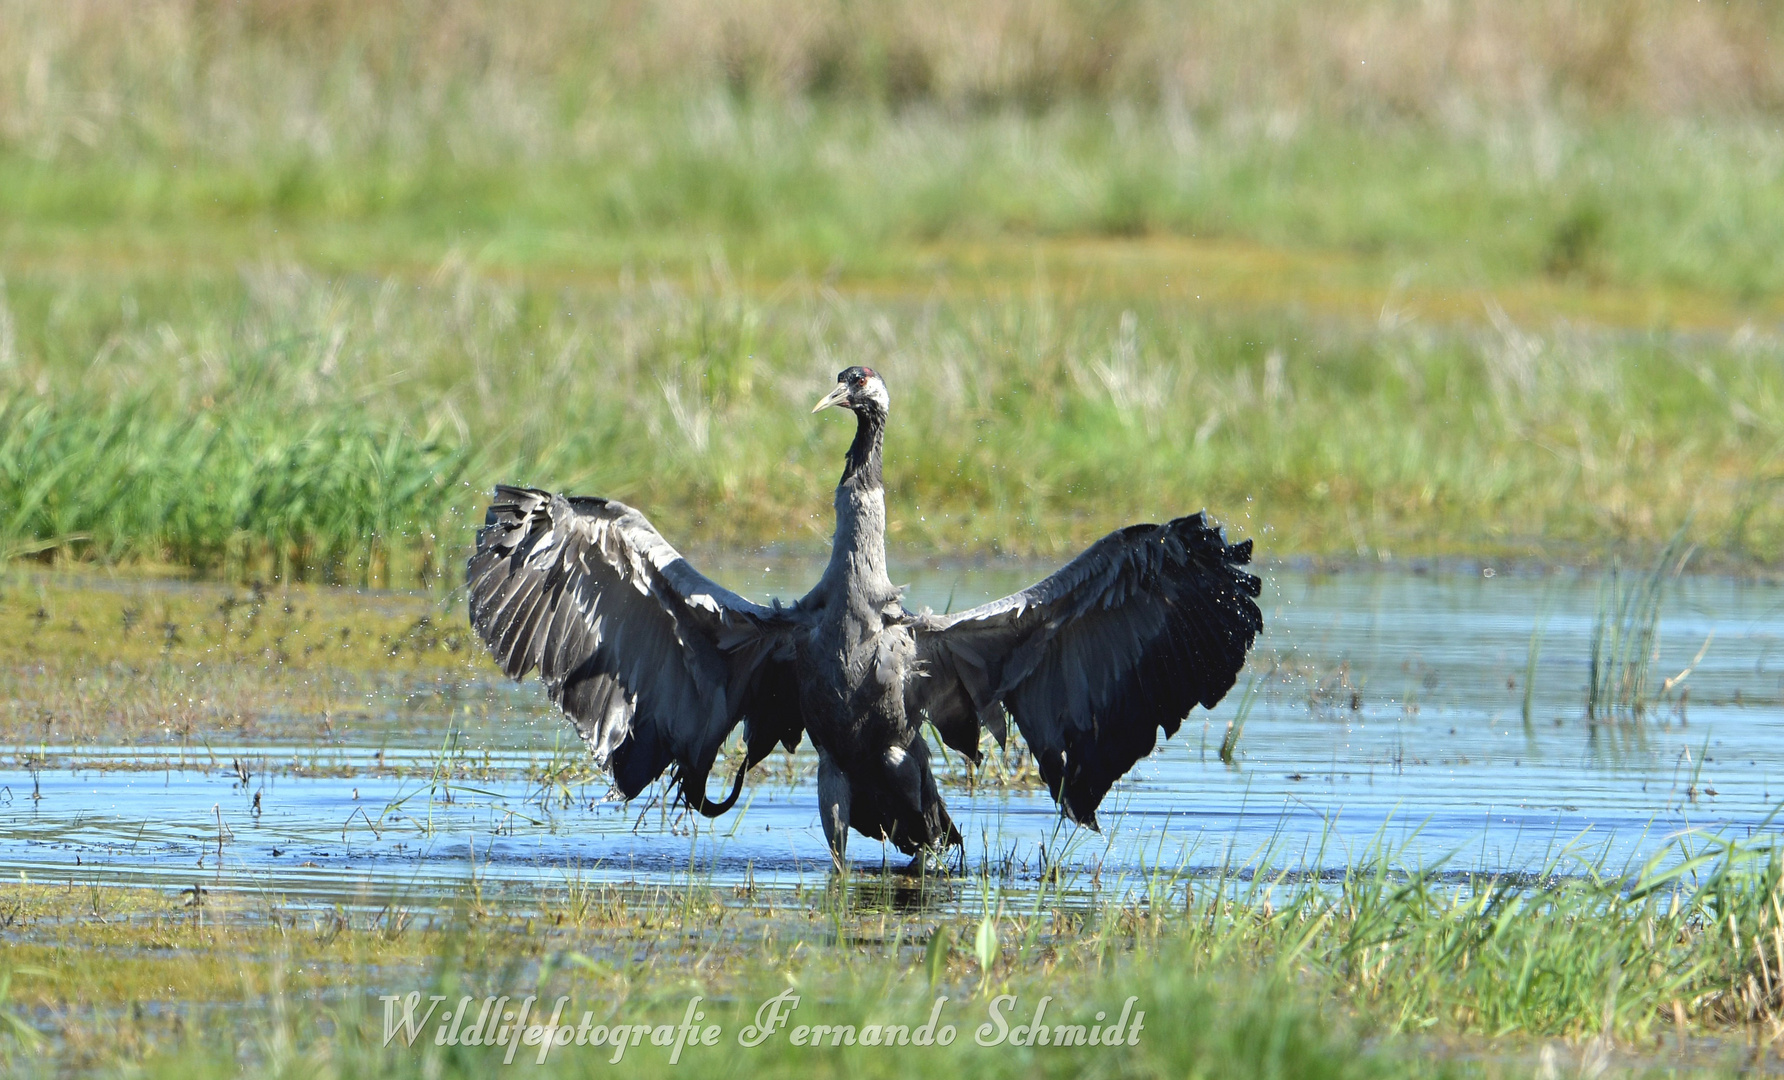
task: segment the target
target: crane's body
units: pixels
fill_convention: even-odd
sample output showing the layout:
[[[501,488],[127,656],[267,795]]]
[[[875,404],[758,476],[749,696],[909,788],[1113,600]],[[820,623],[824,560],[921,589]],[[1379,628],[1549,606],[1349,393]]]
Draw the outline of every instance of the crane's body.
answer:
[[[809,630],[797,637],[795,666],[800,678],[800,705],[808,735],[819,752],[819,817],[831,848],[839,854],[845,850],[849,828],[926,848],[959,840],[939,796],[928,763],[929,749],[919,730],[920,718],[906,713],[907,682],[918,676],[915,635],[900,592],[888,577],[885,553],[885,503],[880,463],[885,412],[883,402],[868,401],[858,410],[859,424],[836,495],[836,529],[831,559],[820,582],[796,606],[812,615]]]
[[[1090,827],[1108,786],[1155,746],[1157,728],[1173,735],[1193,704],[1211,707],[1229,690],[1262,621],[1254,601],[1260,583],[1242,570],[1251,544],[1230,545],[1198,515],[1114,532],[1048,579],[1003,600],[946,617],[909,611],[887,573],[882,453],[889,400],[883,381],[869,368],[849,368],[814,412],[835,405],[856,412],[857,428],[836,493],[836,529],[830,561],[815,588],[791,606],[754,604],[700,576],[635,510],[605,499],[567,499],[530,489],[500,487],[468,569],[472,623],[511,676],[535,669],[628,799],[670,768],[690,806],[713,817],[733,806],[747,770],[779,744],[793,750],[803,733],[818,751],[819,820],[834,857],[841,862],[851,829],[917,854],[962,842],[936,788],[921,724],[927,719],[945,743],[977,762],[981,727],[1003,742],[1009,718],[1021,729],[1063,814]],[[741,722],[746,755],[725,801],[709,801],[704,785],[721,744]]]

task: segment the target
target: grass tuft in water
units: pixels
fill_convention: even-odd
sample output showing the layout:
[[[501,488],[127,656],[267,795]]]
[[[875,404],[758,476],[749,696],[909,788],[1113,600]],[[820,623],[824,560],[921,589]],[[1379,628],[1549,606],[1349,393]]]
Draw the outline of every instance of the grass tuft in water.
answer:
[[[1650,688],[1651,668],[1657,657],[1659,623],[1665,585],[1680,574],[1694,549],[1686,543],[1686,528],[1678,530],[1647,573],[1635,579],[1622,573],[1619,562],[1614,560],[1601,585],[1591,647],[1587,699],[1588,717],[1597,718],[1620,716],[1638,717],[1654,703]]]
[[[1521,705],[1521,717],[1527,730],[1534,721],[1535,684],[1540,654],[1547,623],[1547,597],[1545,593],[1544,602],[1533,623],[1529,642],[1523,686],[1523,695]]]
[[[1246,722],[1255,703],[1260,685],[1265,676],[1253,675],[1249,681],[1240,699],[1234,717],[1227,722],[1218,751],[1219,759],[1223,764],[1230,766],[1236,764],[1236,749]]]

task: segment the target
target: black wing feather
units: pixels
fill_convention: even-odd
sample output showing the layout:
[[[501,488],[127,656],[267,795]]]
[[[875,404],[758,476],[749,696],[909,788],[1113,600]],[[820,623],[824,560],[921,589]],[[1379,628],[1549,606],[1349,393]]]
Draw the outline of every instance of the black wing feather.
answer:
[[[1251,542],[1230,545],[1199,513],[1161,525],[1135,525],[1110,534],[1044,581],[1002,600],[947,617],[918,616],[916,623],[919,659],[928,678],[914,681],[912,705],[923,709],[946,743],[977,760],[978,728],[985,725],[1003,742],[1003,712],[1015,719],[1053,796],[1069,818],[1094,827],[1097,807],[1113,782],[1155,747],[1159,728],[1173,736],[1195,704],[1212,709],[1231,688],[1263,620],[1254,599],[1261,590],[1260,580],[1241,568],[1251,560]]]

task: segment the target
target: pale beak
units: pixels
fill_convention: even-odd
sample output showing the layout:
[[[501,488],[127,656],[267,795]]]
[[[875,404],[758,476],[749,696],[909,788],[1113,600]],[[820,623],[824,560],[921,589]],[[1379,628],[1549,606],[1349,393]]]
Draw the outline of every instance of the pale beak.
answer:
[[[848,398],[848,389],[846,384],[839,383],[829,394],[817,403],[811,412],[815,413],[831,406],[845,406]]]

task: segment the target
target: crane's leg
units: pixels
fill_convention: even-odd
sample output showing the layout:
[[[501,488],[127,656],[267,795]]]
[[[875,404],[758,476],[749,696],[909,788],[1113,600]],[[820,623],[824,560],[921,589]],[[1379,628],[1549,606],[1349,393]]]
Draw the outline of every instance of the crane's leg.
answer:
[[[850,785],[846,775],[821,746],[818,750],[818,786],[820,819],[836,865],[840,868],[844,865],[849,826]]]
[[[888,748],[883,757],[892,790],[905,804],[900,815],[900,830],[919,846],[906,871],[920,873],[925,867],[925,851],[960,844],[959,836],[940,797],[929,763],[930,751],[925,741],[919,734],[904,748]]]

